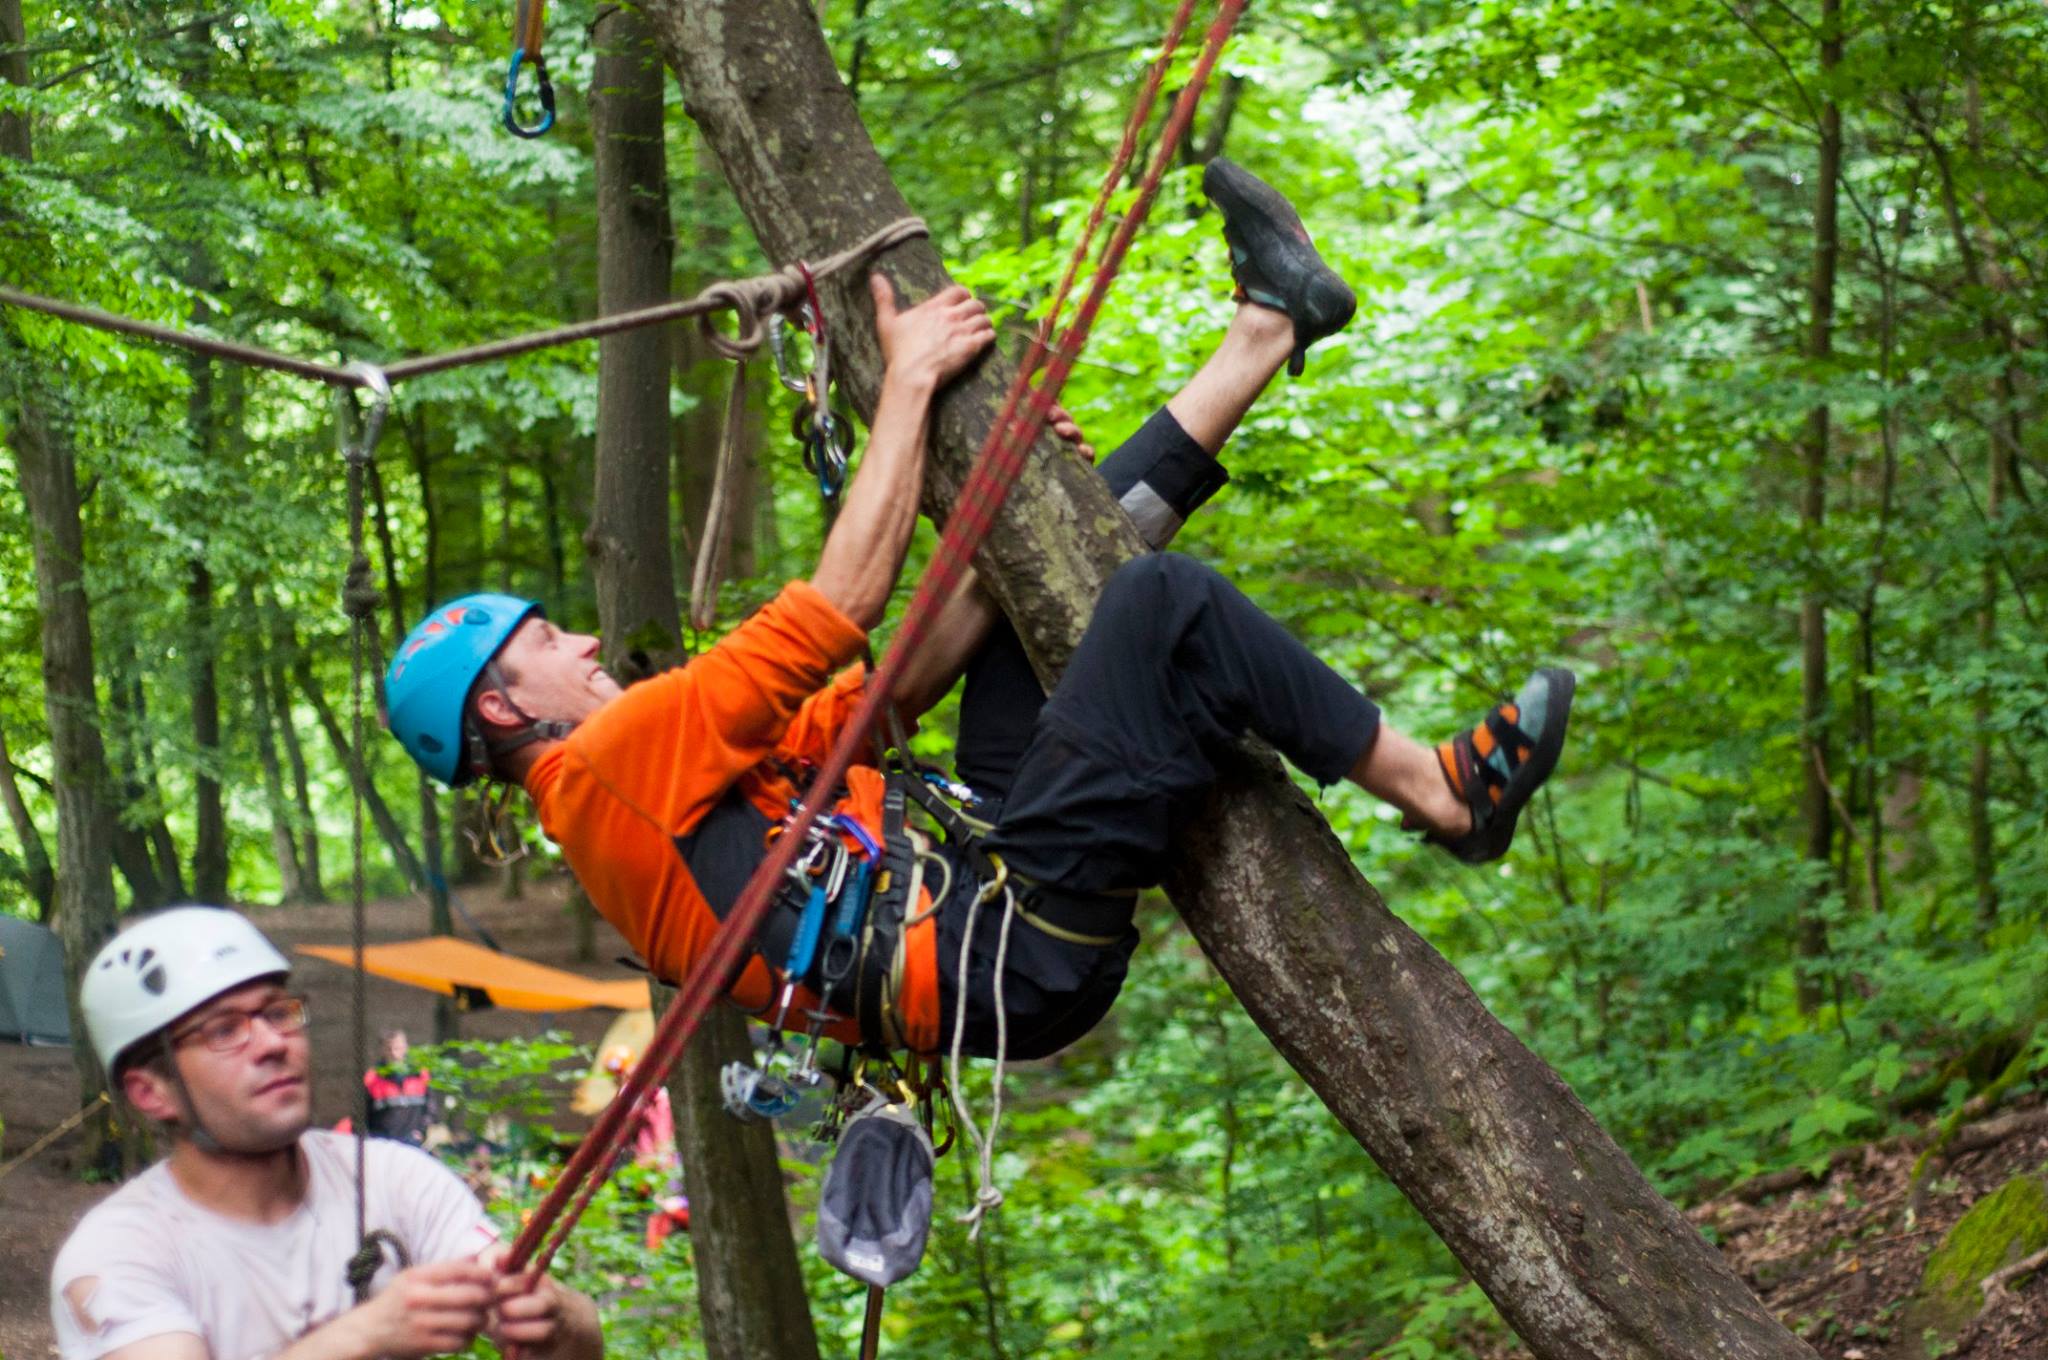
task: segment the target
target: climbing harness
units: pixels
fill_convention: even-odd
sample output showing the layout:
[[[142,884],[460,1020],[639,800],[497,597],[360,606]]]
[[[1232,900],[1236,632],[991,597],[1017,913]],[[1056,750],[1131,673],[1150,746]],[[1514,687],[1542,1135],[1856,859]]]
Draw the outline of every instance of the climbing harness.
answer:
[[[556,116],[555,96],[542,51],[544,36],[546,0],[519,0],[513,27],[514,49],[510,59],[504,88],[502,121],[507,130],[520,138],[531,139],[544,135],[553,127]],[[522,125],[516,108],[520,71],[525,63],[533,66],[542,113],[539,121],[530,125]]]

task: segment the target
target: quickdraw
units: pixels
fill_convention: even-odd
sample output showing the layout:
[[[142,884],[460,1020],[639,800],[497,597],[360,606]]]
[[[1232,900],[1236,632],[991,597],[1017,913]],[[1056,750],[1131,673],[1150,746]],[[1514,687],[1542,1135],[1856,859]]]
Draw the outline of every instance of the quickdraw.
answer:
[[[556,117],[555,95],[542,52],[545,26],[545,0],[519,0],[513,27],[514,49],[510,59],[504,89],[502,120],[506,129],[518,137],[530,139],[544,135],[553,127]],[[517,109],[520,71],[526,63],[534,69],[542,112],[539,122],[529,125],[521,124]]]
[[[727,1111],[744,1121],[785,1118],[797,1109],[804,1091],[819,1087],[825,1078],[816,1061],[826,1030],[841,1017],[831,1008],[832,997],[840,996],[861,955],[859,934],[872,902],[875,878],[882,859],[881,845],[852,817],[830,813],[817,819],[806,832],[806,843],[787,871],[786,902],[802,901],[781,966],[783,980],[768,1021],[772,1039],[753,1062],[730,1062],[720,1076]],[[804,1042],[800,1056],[792,1057],[785,1045],[786,1027],[799,985],[811,986],[819,1004],[802,1011]],[[792,823],[787,821],[769,830],[771,843]]]
[[[817,482],[821,499],[833,508],[845,486],[854,442],[853,424],[833,410],[831,382],[831,344],[808,270],[804,277],[811,296],[797,309],[793,324],[800,326],[810,342],[810,365],[801,367],[793,361],[788,334],[792,321],[779,313],[769,321],[769,339],[779,381],[788,390],[802,398],[793,415],[791,433],[801,449],[805,466]]]

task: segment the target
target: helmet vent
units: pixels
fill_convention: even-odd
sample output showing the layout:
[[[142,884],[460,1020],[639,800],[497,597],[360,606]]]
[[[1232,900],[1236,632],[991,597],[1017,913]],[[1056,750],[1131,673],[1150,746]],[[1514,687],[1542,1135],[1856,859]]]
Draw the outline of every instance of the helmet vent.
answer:
[[[160,965],[152,968],[141,977],[142,986],[153,995],[161,995],[166,988],[167,980],[164,968]]]
[[[487,610],[477,607],[471,607],[464,613],[463,622],[468,625],[480,626],[487,625],[491,620],[491,615]]]

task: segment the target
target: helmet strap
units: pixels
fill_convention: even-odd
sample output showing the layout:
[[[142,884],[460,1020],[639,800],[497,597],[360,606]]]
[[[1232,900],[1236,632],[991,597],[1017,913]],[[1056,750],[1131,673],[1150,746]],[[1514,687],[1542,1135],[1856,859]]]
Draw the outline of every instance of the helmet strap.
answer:
[[[472,718],[465,722],[466,755],[471,771],[480,777],[489,777],[493,771],[496,758],[539,741],[557,741],[565,739],[575,730],[577,723],[566,720],[538,718],[526,712],[511,696],[508,682],[494,659],[487,662],[482,674],[490,691],[498,694],[524,726],[494,736],[486,736],[479,721]]]
[[[165,1033],[159,1040],[164,1069],[182,1107],[185,1127],[184,1136],[202,1152],[218,1155],[226,1154],[227,1150],[203,1123],[190,1090],[182,1075],[169,1034]]]

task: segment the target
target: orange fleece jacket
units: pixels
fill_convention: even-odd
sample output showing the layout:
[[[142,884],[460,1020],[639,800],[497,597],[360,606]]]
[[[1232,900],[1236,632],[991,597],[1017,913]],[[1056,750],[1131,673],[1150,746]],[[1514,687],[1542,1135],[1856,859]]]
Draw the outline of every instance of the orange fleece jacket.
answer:
[[[571,736],[536,760],[525,779],[545,832],[561,849],[592,902],[661,977],[680,981],[706,950],[719,922],[675,847],[674,838],[688,834],[734,785],[772,821],[781,821],[796,791],[772,764],[821,763],[862,696],[865,667],[843,668],[857,656],[866,635],[806,582],[797,580],[700,658],[635,685],[580,724]],[[935,922],[926,893],[908,914],[924,917],[905,932],[904,972],[898,1006],[905,1037],[914,1052],[937,1052],[940,1031]],[[847,796],[832,810],[853,815],[879,840],[884,780],[875,767],[855,764],[846,778]],[[781,976],[757,956],[749,962],[729,994],[743,1008],[759,1011],[772,1001]],[[830,1031],[838,1039],[859,1037],[851,1020]],[[817,1004],[801,987],[793,1010]]]

